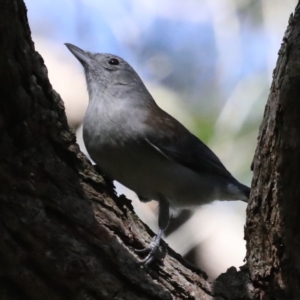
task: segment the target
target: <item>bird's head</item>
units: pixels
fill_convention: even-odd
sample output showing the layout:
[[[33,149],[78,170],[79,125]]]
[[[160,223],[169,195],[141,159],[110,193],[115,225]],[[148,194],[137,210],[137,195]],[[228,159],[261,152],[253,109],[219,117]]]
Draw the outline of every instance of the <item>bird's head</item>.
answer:
[[[125,93],[131,89],[144,91],[145,87],[141,79],[131,66],[123,59],[115,55],[104,53],[93,53],[85,51],[74,45],[67,43],[65,44],[72,54],[77,58],[84,68],[88,89],[90,97],[96,94],[98,95],[103,92],[115,94],[118,93]],[[119,95],[111,95],[115,97]]]

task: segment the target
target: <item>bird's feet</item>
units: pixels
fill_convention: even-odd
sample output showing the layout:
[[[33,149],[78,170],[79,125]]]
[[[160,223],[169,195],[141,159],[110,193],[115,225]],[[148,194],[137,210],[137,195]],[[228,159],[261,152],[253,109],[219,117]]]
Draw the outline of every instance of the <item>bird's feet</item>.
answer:
[[[148,253],[147,255],[141,262],[142,265],[146,266],[150,264],[155,260],[161,260],[165,255],[165,251],[160,251],[159,247],[162,234],[162,232],[159,232],[157,236],[154,237],[149,246],[143,249],[135,249],[135,252],[141,254]]]

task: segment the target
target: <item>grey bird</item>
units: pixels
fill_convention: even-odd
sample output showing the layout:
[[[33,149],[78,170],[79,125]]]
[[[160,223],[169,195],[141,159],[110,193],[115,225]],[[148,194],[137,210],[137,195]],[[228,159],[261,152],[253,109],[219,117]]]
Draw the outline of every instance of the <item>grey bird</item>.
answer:
[[[89,97],[89,103],[83,124],[83,137],[88,153],[106,176],[119,182],[135,192],[142,202],[154,200],[159,202],[158,224],[160,229],[157,235],[147,248],[140,251],[148,254],[142,262],[146,266],[156,257],[162,235],[169,223],[170,211],[179,211],[183,209],[189,209],[218,200],[241,200],[247,202],[249,197],[250,189],[235,179],[211,150],[179,122],[159,107],[156,103],[138,75],[130,65],[120,57],[110,54],[93,53],[87,52],[71,44],[65,43],[69,50],[80,62],[84,68]]]

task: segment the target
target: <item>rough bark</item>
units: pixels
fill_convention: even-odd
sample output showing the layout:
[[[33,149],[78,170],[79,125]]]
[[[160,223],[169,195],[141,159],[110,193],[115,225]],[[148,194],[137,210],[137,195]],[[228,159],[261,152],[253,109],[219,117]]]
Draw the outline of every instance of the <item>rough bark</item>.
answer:
[[[252,186],[252,198],[247,210],[246,238],[247,242],[247,258],[252,280],[256,290],[256,295],[261,299],[300,299],[300,187],[299,183],[300,177],[300,10],[299,3],[296,8],[295,15],[290,17],[288,29],[285,34],[274,73],[271,89],[259,135],[257,149],[253,163],[254,175]]]
[[[201,271],[190,270],[181,257],[168,248],[163,263],[144,268],[140,266],[138,257],[131,249],[146,246],[154,235],[134,214],[130,201],[122,197],[118,198],[111,187],[94,170],[79,150],[74,137],[67,124],[63,104],[59,96],[52,90],[42,58],[34,49],[26,16],[26,9],[22,0],[0,0],[0,212],[0,299],[44,299],[220,299],[299,299],[299,235],[297,219],[300,207],[298,182],[300,177],[299,165],[300,141],[298,136],[300,127],[299,84],[299,40],[300,18],[298,13],[291,18],[274,75],[274,79],[262,126],[254,162],[253,194],[249,206],[246,233],[249,268],[245,266],[238,272],[232,267],[214,282]]]

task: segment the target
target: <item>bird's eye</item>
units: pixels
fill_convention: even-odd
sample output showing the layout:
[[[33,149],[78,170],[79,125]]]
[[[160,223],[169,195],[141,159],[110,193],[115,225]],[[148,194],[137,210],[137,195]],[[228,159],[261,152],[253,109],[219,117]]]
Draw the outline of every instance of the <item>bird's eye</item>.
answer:
[[[112,58],[107,62],[111,65],[119,65],[119,60],[114,58]]]

